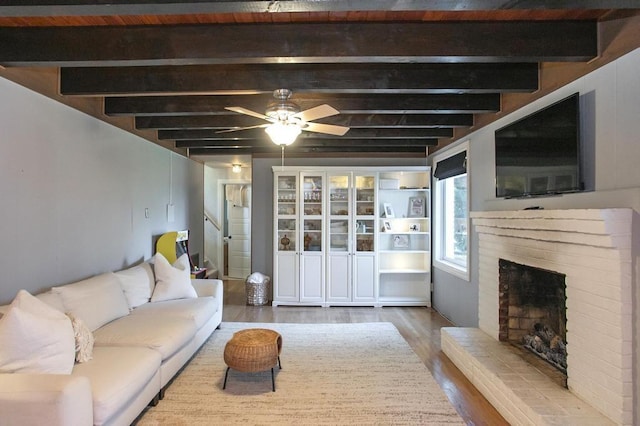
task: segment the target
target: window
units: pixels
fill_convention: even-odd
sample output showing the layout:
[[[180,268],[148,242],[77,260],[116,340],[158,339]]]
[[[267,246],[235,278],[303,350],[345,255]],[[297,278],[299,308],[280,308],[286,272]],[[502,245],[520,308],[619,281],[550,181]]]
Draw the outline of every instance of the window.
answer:
[[[468,142],[457,149],[434,158],[436,183],[435,190],[435,233],[436,237],[434,266],[449,272],[462,278],[468,280],[468,226],[469,220],[467,162]]]

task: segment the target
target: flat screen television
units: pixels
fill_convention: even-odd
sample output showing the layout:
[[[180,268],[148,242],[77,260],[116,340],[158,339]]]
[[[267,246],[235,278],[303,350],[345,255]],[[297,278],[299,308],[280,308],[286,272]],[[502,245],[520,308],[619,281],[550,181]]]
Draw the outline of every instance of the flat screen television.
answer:
[[[580,191],[582,186],[580,160],[580,127],[579,94],[578,92],[495,131],[496,197],[516,198],[549,195]]]

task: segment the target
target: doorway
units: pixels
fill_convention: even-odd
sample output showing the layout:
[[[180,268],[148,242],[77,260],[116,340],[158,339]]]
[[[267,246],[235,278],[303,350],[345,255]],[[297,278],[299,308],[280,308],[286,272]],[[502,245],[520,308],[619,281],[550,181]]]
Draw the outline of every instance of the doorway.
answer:
[[[222,262],[222,277],[229,278],[245,279],[251,272],[251,186],[250,182],[224,181],[221,184],[221,214],[223,225],[221,235],[222,240],[219,245],[221,252],[218,257]]]

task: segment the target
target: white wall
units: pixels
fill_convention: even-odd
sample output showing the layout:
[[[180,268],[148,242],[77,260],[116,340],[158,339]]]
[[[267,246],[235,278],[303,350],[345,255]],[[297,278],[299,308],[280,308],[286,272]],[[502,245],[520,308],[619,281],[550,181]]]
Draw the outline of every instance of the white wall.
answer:
[[[470,141],[470,174],[471,200],[470,207],[471,211],[517,210],[536,205],[548,209],[629,207],[640,212],[640,89],[640,48],[614,61],[464,138]],[[580,92],[582,138],[586,144],[586,158],[587,186],[593,187],[595,191],[559,196],[508,200],[495,198],[495,183],[494,133],[497,129],[576,92]],[[434,271],[434,307],[456,324],[462,326],[477,326],[478,282],[478,252],[477,233],[470,235],[470,282],[466,282],[443,271]]]
[[[167,231],[190,228],[192,233],[190,249],[192,253],[202,253],[203,166],[156,145],[4,79],[0,79],[0,126],[2,133],[0,140],[0,226],[3,243],[0,249],[0,304],[9,302],[21,287],[35,293],[51,286],[70,282],[110,270],[117,270],[151,257],[154,252],[155,237]],[[175,205],[175,222],[167,222],[167,206],[170,202]],[[149,209],[149,218],[145,218],[145,209]]]

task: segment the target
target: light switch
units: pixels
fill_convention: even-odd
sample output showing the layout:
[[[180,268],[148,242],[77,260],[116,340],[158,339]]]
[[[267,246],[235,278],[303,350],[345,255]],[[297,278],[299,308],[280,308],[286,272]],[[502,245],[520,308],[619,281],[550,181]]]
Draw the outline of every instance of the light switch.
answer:
[[[175,220],[175,209],[173,204],[168,204],[167,207],[167,218],[168,222],[174,222]]]
[[[144,213],[145,218],[149,219],[148,218],[150,217],[149,208],[145,208]]]

